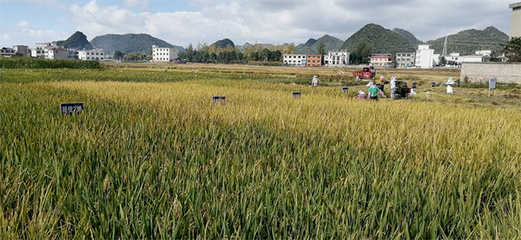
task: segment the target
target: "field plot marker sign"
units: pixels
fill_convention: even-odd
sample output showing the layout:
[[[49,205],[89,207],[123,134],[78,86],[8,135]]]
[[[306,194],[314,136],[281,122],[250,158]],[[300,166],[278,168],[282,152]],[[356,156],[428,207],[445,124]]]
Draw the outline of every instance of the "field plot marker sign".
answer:
[[[224,105],[225,104],[225,100],[226,100],[225,96],[213,96],[212,99],[212,103],[215,104],[220,104]]]
[[[496,82],[497,82],[496,78],[493,78],[489,79],[489,98],[491,94],[491,91],[496,89]],[[495,92],[494,93],[495,95]]]
[[[347,87],[342,87],[342,93],[348,93],[349,88]]]
[[[293,92],[292,94],[293,98],[301,98],[301,92]]]
[[[83,110],[83,103],[64,103],[60,104],[60,109],[62,114],[69,114],[67,115],[77,114],[81,113]]]

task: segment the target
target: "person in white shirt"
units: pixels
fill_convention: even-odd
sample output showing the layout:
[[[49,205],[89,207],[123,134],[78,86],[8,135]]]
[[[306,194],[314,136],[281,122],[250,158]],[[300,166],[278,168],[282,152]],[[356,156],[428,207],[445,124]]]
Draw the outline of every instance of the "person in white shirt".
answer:
[[[396,83],[396,77],[392,76],[394,77],[391,77],[390,85],[391,91],[391,99],[395,100],[393,99],[395,99]]]

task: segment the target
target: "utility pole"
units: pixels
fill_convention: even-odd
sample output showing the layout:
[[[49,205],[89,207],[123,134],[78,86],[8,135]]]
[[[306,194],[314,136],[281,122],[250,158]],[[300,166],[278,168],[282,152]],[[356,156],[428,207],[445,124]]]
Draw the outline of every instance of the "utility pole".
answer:
[[[444,44],[442,52],[442,56],[447,56],[447,50],[448,40],[448,36],[445,36]]]

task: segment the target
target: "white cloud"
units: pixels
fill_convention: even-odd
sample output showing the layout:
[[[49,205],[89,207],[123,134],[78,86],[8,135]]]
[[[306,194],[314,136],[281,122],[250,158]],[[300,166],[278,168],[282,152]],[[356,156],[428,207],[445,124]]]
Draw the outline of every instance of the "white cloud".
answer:
[[[17,31],[8,30],[2,34],[2,40],[8,42],[13,42],[12,46],[13,45],[22,45],[33,46],[37,42],[49,42],[57,40],[64,40],[72,34],[67,32],[47,29],[40,29],[26,20],[21,20],[16,23]]]
[[[190,43],[212,43],[220,39],[229,38],[237,44],[248,42],[272,43],[276,44],[289,43],[300,44],[311,38],[316,38],[328,34],[344,40],[368,23],[375,23],[389,29],[400,28],[407,30],[423,41],[431,40],[469,28],[483,29],[488,26],[494,26],[503,31],[509,31],[510,11],[507,6],[512,0],[461,0],[457,1],[441,0],[397,0],[393,1],[373,0],[313,0],[189,0],[188,5],[195,11],[175,10],[187,5],[186,0],[144,0],[98,1],[94,0],[77,2],[71,2],[63,0],[20,0],[26,4],[36,3],[45,8],[48,13],[51,5],[55,15],[45,15],[47,20],[53,19],[54,27],[49,20],[45,25],[30,18],[14,22],[22,31],[13,28],[2,32],[4,38],[18,39],[22,35],[33,35],[52,34],[46,37],[47,41],[63,39],[62,31],[68,31],[65,37],[70,36],[76,30],[84,32],[91,39],[100,35],[111,34],[146,33],[176,45],[186,46]],[[61,29],[56,31],[48,30],[39,30],[29,22],[38,23],[38,27]],[[67,16],[62,14],[62,9],[66,9]]]
[[[17,25],[18,27],[23,29],[26,28],[34,28],[34,26],[30,26],[29,22],[25,20],[21,20],[19,21],[18,21]]]
[[[145,11],[149,11],[150,9],[150,4],[148,0],[123,0],[123,5],[126,7],[132,8],[136,8]]]

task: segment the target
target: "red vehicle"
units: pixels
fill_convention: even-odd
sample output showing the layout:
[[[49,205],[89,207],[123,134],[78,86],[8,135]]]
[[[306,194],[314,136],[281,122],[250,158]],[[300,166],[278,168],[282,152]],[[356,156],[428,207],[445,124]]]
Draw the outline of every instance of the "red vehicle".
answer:
[[[371,66],[372,67],[363,67],[362,71],[352,72],[353,76],[357,77],[360,79],[372,79],[375,77],[376,73],[377,72],[373,69],[375,68]]]

